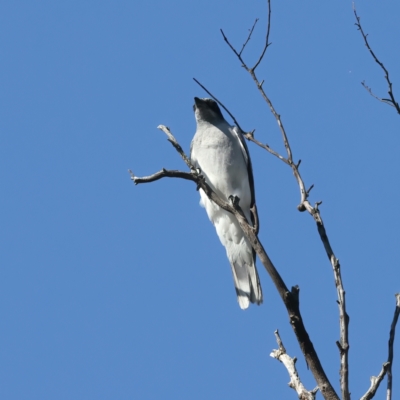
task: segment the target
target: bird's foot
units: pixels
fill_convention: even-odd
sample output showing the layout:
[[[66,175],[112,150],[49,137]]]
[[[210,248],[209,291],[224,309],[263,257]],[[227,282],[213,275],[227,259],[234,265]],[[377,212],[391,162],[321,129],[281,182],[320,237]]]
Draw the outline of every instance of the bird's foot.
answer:
[[[196,190],[198,191],[201,187],[201,183],[205,181],[205,177],[201,174],[201,172],[200,168],[197,168],[193,170],[192,169],[191,174],[194,175],[197,179],[197,185]]]
[[[238,196],[234,195],[230,195],[228,198],[230,201],[232,205],[236,210],[239,205],[240,199]]]

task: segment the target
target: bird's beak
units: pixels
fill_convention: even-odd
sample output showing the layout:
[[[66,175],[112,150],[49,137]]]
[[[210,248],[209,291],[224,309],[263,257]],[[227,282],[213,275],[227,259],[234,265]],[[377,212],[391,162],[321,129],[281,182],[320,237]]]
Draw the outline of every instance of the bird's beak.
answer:
[[[196,111],[196,110],[199,106],[201,103],[201,99],[197,97],[194,97],[194,102],[195,102],[193,106],[193,110]]]

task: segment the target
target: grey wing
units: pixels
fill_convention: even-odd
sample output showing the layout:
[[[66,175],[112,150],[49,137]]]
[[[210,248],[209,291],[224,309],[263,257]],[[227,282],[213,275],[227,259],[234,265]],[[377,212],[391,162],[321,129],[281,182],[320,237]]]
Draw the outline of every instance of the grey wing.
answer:
[[[238,127],[234,126],[232,130],[232,131],[237,138],[240,144],[243,156],[245,160],[247,167],[248,176],[250,189],[251,193],[251,203],[250,208],[251,206],[252,208],[255,203],[255,193],[254,180],[252,166],[249,151],[241,130]]]

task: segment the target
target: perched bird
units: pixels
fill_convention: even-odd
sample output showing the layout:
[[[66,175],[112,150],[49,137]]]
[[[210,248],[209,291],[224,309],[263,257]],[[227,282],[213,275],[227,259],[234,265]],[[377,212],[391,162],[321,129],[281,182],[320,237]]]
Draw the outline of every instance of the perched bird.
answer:
[[[254,223],[250,209],[255,204],[254,183],[251,162],[247,146],[239,129],[234,126],[230,126],[223,116],[217,103],[211,99],[202,99],[195,97],[194,111],[197,124],[197,129],[191,144],[191,162],[195,168],[199,168],[206,181],[211,187],[223,200],[228,201],[230,195],[237,196],[240,200],[239,204],[249,222]],[[250,303],[262,304],[262,292],[258,274],[255,264],[255,253],[243,232],[235,216],[221,208],[209,199],[204,191],[200,189],[200,204],[205,207],[208,216],[215,227],[220,240],[226,250],[231,267],[239,305],[243,309],[247,309]]]

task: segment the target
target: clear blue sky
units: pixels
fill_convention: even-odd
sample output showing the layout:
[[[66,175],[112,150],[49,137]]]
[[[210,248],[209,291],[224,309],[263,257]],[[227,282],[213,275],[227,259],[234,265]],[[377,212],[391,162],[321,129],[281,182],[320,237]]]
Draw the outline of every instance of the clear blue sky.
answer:
[[[206,95],[191,79],[196,77],[227,105],[246,130],[256,129],[256,137],[282,152],[281,133],[250,79],[220,37],[220,27],[239,48],[255,18],[261,19],[245,56],[250,62],[256,60],[263,42],[266,20],[266,2],[205,1],[24,1],[2,2],[0,6],[0,177],[1,186],[0,207],[0,397],[7,400],[62,399],[295,399],[285,368],[268,354],[276,347],[273,331],[278,328],[290,355],[297,356],[300,375],[309,390],[316,385],[305,365],[281,301],[260,263],[259,268],[264,294],[264,305],[243,311],[237,306],[230,268],[223,249],[202,207],[193,183],[172,179],[135,187],[128,177],[128,168],[143,176],[161,169],[186,167],[156,125],[167,124],[187,151],[196,127],[192,109],[193,97]],[[258,73],[285,124],[296,159],[302,158],[301,170],[307,185],[315,184],[310,201],[324,200],[321,209],[334,250],[341,262],[350,318],[350,382],[353,398],[361,397],[387,357],[387,339],[394,309],[394,294],[400,290],[399,249],[399,180],[400,118],[393,109],[374,100],[359,83],[363,80],[384,98],[387,88],[381,71],[369,56],[355,27],[351,1],[273,1],[271,45]],[[261,224],[260,238],[289,287],[299,284],[304,321],[332,383],[338,388],[339,355],[335,342],[339,337],[336,297],[332,271],[310,216],[296,210],[300,195],[289,167],[250,144]],[[361,1],[356,4],[375,51],[391,72],[395,93],[400,102],[399,5],[396,1]],[[394,368],[394,398],[400,397],[400,326]]]

